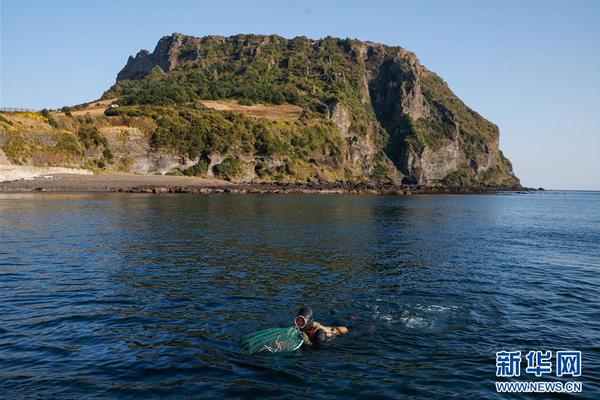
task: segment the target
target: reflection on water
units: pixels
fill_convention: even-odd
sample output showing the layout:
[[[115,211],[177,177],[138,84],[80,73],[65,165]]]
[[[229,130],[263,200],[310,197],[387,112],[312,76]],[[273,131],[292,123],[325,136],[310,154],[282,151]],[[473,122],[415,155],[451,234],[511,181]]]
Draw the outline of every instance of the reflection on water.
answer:
[[[598,398],[600,307],[600,195],[596,193],[550,193],[529,195],[384,197],[303,195],[293,196],[70,194],[0,195],[0,396],[5,397],[145,397],[272,396],[296,397],[351,396],[439,398],[443,396],[494,397],[494,352],[503,349],[574,349],[584,351],[584,394]],[[305,350],[291,354],[246,356],[237,345],[242,334],[267,327],[291,325],[295,310],[302,304],[312,305],[319,321],[350,326],[350,334],[332,341],[318,351]]]

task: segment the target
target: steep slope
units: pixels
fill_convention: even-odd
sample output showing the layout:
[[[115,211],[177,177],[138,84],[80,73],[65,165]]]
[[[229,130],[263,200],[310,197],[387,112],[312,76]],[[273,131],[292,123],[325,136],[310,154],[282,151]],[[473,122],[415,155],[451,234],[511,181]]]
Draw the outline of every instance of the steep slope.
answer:
[[[415,55],[401,48],[354,40],[327,38],[315,41],[302,37],[289,40],[276,36],[239,35],[231,37],[210,37],[198,38],[176,34],[161,39],[153,53],[143,51],[129,61],[119,74],[117,83],[104,97],[122,97],[121,104],[185,104],[202,99],[236,99],[247,103],[260,102],[276,104],[287,102],[305,108],[307,119],[330,120],[338,126],[343,142],[339,149],[343,156],[339,162],[346,170],[346,176],[396,179],[403,177],[403,182],[427,185],[444,184],[476,185],[481,183],[510,186],[519,186],[510,164],[500,151],[498,128],[462,103],[451,91],[442,79],[422,66]]]
[[[88,115],[85,106],[72,113],[45,115],[55,132],[68,132],[78,141],[79,151],[70,163],[143,173],[169,172],[210,177],[216,176],[238,181],[304,181],[309,180],[366,182],[373,181],[438,186],[474,186],[520,187],[511,165],[499,149],[499,132],[496,126],[469,108],[456,97],[441,78],[421,65],[414,54],[401,48],[356,40],[329,38],[315,41],[301,36],[290,40],[277,36],[248,35],[195,37],[175,34],[161,38],[152,53],[142,50],[118,73],[116,84],[104,93],[101,104],[115,103],[102,116]],[[17,143],[7,135],[24,134],[20,128],[8,127],[4,142]]]

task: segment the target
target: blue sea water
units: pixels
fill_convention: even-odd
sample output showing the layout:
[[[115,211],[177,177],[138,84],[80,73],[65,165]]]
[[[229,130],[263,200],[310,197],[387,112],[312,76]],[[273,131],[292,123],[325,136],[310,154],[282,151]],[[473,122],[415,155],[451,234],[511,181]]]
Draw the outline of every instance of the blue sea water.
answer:
[[[581,378],[557,378],[554,373],[536,379],[522,372],[519,380],[581,381],[584,391],[573,398],[600,398],[600,192],[546,192],[525,194],[408,196],[244,195],[42,194],[0,194],[0,398],[379,398],[503,398],[493,386],[496,379],[495,352],[503,350],[581,350],[583,355]],[[348,326],[351,332],[320,347],[291,353],[247,355],[239,346],[240,336],[266,327],[290,326],[300,305],[310,305],[321,323]]]

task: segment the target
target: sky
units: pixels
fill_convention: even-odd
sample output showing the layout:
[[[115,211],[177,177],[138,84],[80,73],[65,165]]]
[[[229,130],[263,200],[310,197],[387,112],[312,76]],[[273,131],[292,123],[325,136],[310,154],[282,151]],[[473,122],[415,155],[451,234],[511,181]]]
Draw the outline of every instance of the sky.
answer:
[[[517,175],[524,186],[554,189],[577,189],[600,190],[600,1],[591,0],[563,1],[524,0],[472,1],[465,0],[363,1],[176,1],[133,0],[71,1],[0,0],[0,107],[53,108],[95,100],[115,82],[116,75],[129,58],[143,48],[152,51],[160,37],[176,32],[197,36],[245,33],[276,34],[289,38],[302,35],[312,38],[331,36],[367,40],[403,47],[416,53],[422,64],[442,76],[457,95],[468,105],[500,127],[500,148],[512,162]]]

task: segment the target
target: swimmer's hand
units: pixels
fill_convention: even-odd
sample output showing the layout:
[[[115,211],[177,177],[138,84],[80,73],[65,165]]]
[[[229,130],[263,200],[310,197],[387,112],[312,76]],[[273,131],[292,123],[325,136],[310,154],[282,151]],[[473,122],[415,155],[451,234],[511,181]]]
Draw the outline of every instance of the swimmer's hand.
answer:
[[[312,344],[307,334],[301,331],[300,330],[300,335],[303,340],[305,345],[312,345]]]
[[[343,326],[340,326],[335,328],[334,327],[336,335],[342,335],[347,334],[349,330],[348,328]]]

